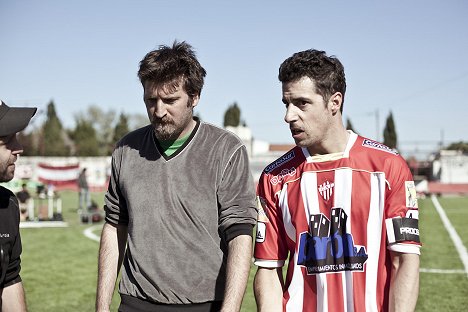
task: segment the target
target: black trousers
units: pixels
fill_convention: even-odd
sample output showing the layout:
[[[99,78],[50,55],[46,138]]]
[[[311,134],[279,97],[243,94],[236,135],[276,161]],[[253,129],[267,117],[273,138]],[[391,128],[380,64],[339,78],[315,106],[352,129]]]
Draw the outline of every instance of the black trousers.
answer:
[[[173,312],[177,311],[190,312],[217,312],[221,309],[222,301],[214,301],[202,303],[190,304],[162,304],[146,301],[141,299],[126,295],[121,295],[121,303],[118,310],[120,312]]]

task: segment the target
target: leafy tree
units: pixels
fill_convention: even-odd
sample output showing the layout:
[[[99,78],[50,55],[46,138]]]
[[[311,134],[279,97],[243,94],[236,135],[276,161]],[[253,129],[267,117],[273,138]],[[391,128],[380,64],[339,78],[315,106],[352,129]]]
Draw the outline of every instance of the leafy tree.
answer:
[[[43,125],[42,130],[42,136],[39,141],[39,154],[42,156],[69,156],[69,147],[66,146],[64,138],[65,134],[62,124],[57,115],[55,108],[54,102],[51,100],[47,106],[47,118]]]
[[[349,130],[354,131],[352,132],[357,133],[354,129],[352,124],[350,118],[347,118],[346,121],[346,129]]]
[[[147,115],[143,114],[135,113],[137,114],[132,114],[127,116],[128,118],[129,127],[129,131],[131,131],[145,126],[149,124],[149,120]]]
[[[384,144],[391,148],[396,148],[397,146],[397,136],[394,122],[392,112],[390,112],[389,115],[386,120],[386,123],[383,134],[384,140]]]
[[[447,145],[446,149],[451,150],[456,150],[461,151],[465,153],[467,153],[468,151],[468,142],[467,142],[459,141],[461,142],[457,142],[451,143],[448,147]]]
[[[97,138],[96,132],[91,121],[87,120],[84,118],[76,118],[76,124],[75,129],[71,132],[71,136],[75,143],[76,153],[77,156],[100,156],[100,145]]]
[[[114,144],[129,132],[128,119],[128,117],[123,113],[121,113],[118,121],[114,128],[113,135],[112,143]]]
[[[30,132],[26,133],[23,131],[19,133],[18,134],[18,140],[22,146],[23,147],[23,151],[22,155],[25,156],[36,156],[37,154],[37,147],[35,143],[35,139],[33,133],[34,132]]]
[[[98,143],[99,143],[99,155],[110,155],[112,152],[114,146],[113,137],[114,130],[113,126],[116,114],[114,110],[110,109],[104,112],[98,105],[92,105],[88,107],[85,117],[84,115],[79,115],[77,118],[89,121],[95,130]]]
[[[240,122],[240,117],[241,113],[239,108],[236,102],[235,102],[230,106],[229,106],[224,115],[224,127],[231,126],[235,127],[239,126]]]

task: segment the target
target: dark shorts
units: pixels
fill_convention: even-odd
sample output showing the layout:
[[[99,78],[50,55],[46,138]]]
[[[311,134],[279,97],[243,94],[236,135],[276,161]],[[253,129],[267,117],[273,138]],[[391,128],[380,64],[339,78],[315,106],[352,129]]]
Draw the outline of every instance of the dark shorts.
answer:
[[[118,311],[121,312],[173,312],[177,311],[192,312],[216,312],[221,309],[222,301],[217,301],[209,302],[193,304],[160,304],[147,301],[130,296],[126,295],[121,295],[121,302]]]

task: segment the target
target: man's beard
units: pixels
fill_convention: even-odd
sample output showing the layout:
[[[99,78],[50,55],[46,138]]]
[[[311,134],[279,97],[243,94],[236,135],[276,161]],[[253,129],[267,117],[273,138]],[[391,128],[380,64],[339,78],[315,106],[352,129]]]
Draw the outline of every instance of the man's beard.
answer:
[[[172,121],[168,121],[168,120],[164,121],[164,122],[160,120],[156,121],[154,119],[152,123],[153,125],[155,135],[156,133],[156,138],[160,141],[167,141],[171,140],[171,138],[175,137],[176,139],[179,135],[179,133],[176,133],[176,127]]]
[[[167,120],[163,121],[159,120],[160,121],[153,121],[152,123],[156,137],[159,141],[175,141],[178,137],[182,131],[184,129],[177,129],[176,125],[174,124],[172,120]]]
[[[10,169],[10,164],[8,163],[6,164],[0,164],[0,183],[3,182],[7,182],[13,179],[14,175],[14,168],[13,171]]]

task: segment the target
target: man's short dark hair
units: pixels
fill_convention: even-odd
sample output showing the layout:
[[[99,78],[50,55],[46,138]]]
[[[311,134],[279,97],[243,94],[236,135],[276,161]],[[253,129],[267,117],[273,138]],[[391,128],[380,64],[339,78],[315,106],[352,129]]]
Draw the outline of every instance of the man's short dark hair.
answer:
[[[321,95],[326,102],[335,92],[340,92],[343,97],[343,102],[340,109],[342,113],[343,108],[344,98],[346,90],[346,82],[344,68],[340,61],[335,56],[327,56],[325,52],[312,49],[298,52],[285,60],[280,66],[278,78],[282,83],[293,82],[299,80],[304,77],[308,77],[313,80],[316,86],[316,92]]]
[[[191,45],[184,41],[180,42],[174,41],[172,47],[164,45],[159,46],[159,48],[148,53],[140,63],[140,67],[138,72],[138,76],[143,86],[146,81],[151,81],[162,85],[169,84],[170,87],[174,88],[182,81],[185,92],[191,97],[200,94],[204,84],[204,78],[206,75],[206,71],[200,64],[196,58],[195,53]]]

